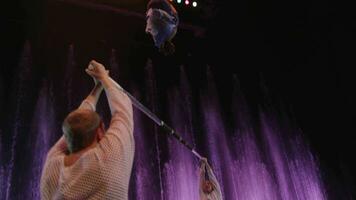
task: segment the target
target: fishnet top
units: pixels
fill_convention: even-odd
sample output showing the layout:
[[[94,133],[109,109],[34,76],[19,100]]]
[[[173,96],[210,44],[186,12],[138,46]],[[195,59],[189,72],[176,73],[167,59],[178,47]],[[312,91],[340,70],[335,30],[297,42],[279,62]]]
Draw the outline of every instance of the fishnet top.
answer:
[[[64,158],[67,148],[63,135],[59,140],[51,149],[48,154],[41,178],[41,199],[60,199],[77,200],[88,199],[92,200],[97,199],[108,199],[112,200],[119,199],[128,199],[128,186],[132,168],[134,153],[133,123],[132,108],[132,103],[126,94],[114,88],[105,89],[108,100],[112,116],[110,125],[105,135],[95,148],[90,149],[86,152],[71,166],[64,166]],[[78,109],[88,109],[95,110],[96,102],[91,102],[85,99]]]

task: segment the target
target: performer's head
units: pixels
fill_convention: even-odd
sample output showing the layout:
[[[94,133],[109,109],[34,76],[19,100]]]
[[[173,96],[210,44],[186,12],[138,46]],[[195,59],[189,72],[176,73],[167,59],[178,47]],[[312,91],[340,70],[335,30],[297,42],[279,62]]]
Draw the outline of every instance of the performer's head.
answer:
[[[68,147],[69,153],[74,153],[84,149],[96,143],[101,140],[104,135],[105,131],[104,125],[99,115],[95,112],[90,110],[84,109],[77,109],[68,114],[63,123],[62,128],[65,138]]]
[[[172,4],[169,0],[150,0],[147,5],[147,10],[151,9],[149,8],[154,8],[163,10],[172,15],[177,15],[177,11],[176,10]]]
[[[214,190],[214,186],[210,180],[204,180],[202,183],[202,188],[204,193],[209,194]]]

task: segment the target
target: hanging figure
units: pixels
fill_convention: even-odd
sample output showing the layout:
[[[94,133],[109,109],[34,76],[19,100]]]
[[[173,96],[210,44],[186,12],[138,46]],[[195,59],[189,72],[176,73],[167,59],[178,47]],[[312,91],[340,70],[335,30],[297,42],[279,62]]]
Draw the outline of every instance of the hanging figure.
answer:
[[[200,161],[200,176],[199,180],[200,188],[199,190],[200,200],[223,200],[222,195],[220,187],[218,182],[209,164],[208,163],[206,158],[202,158]]]
[[[165,55],[169,55],[174,53],[175,47],[172,40],[176,34],[178,26],[179,21],[178,14],[176,10],[171,3],[167,0],[150,0],[147,6],[146,20],[146,33],[150,33],[154,41],[156,47],[160,49],[158,50]]]

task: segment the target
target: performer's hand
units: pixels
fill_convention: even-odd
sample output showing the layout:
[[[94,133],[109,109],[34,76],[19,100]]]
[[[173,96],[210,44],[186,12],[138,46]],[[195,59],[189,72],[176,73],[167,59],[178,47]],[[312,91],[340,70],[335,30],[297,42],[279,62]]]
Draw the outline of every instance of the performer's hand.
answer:
[[[89,63],[89,64],[88,68],[85,70],[87,73],[88,74],[94,78],[94,81],[101,81],[108,78],[109,76],[108,72],[103,65],[93,60]]]
[[[98,78],[92,77],[94,81],[95,85],[95,86],[100,87],[102,87],[102,83],[97,79]],[[106,70],[108,74],[109,74],[109,70]]]
[[[207,158],[203,157],[202,158],[200,161],[200,165],[204,165],[208,163]]]

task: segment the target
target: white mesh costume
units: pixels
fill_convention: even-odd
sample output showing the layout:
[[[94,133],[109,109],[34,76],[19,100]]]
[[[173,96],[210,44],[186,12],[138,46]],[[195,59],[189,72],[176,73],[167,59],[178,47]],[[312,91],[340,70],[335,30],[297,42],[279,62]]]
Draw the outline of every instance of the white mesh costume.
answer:
[[[77,200],[88,199],[92,200],[97,199],[108,199],[112,200],[119,199],[128,199],[128,189],[134,155],[133,121],[131,100],[122,92],[112,87],[105,90],[108,100],[112,116],[110,125],[105,135],[95,148],[93,148],[84,153],[73,165],[66,167],[64,163],[65,152],[67,148],[65,141],[63,137],[52,147],[47,156],[41,179],[41,199],[60,199]],[[95,110],[96,102],[91,102],[85,99],[78,109],[88,109]]]

